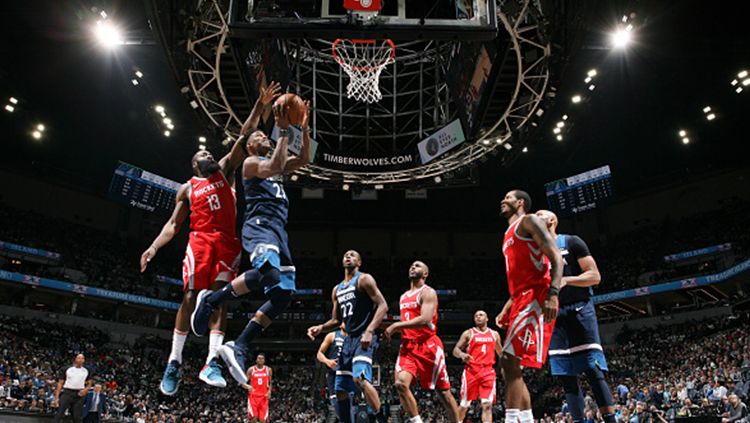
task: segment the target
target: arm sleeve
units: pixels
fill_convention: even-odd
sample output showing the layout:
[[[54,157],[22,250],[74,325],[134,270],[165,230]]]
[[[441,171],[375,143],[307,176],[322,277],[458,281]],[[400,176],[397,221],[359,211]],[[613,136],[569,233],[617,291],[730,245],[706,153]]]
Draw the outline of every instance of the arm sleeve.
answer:
[[[580,237],[576,236],[569,236],[567,243],[567,247],[570,252],[578,259],[586,257],[591,256],[591,254],[587,245]]]

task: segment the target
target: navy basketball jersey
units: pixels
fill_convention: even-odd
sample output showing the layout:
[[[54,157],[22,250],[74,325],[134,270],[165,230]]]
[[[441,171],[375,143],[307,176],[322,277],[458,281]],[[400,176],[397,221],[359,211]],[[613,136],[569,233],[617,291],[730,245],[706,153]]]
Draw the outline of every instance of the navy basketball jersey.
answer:
[[[336,292],[340,316],[345,323],[346,330],[349,336],[357,336],[364,332],[374,316],[375,305],[367,293],[363,290],[359,289],[359,280],[362,273],[358,273],[349,282],[343,281],[338,285]]]
[[[246,220],[258,217],[264,217],[276,220],[285,225],[287,221],[289,202],[283,187],[283,175],[279,175],[263,179],[255,177],[248,179],[243,178],[243,185],[246,203]]]
[[[344,340],[344,336],[341,330],[336,330],[334,337],[334,342],[329,346],[325,352],[325,357],[331,360],[336,359],[339,355],[341,351],[343,344]]]
[[[591,255],[586,244],[580,237],[573,235],[569,235],[559,234],[556,241],[558,249],[560,250],[564,260],[563,276],[577,276],[583,273],[577,260]],[[560,305],[570,304],[575,302],[588,301],[593,294],[592,287],[578,287],[567,285],[560,290],[559,301]]]

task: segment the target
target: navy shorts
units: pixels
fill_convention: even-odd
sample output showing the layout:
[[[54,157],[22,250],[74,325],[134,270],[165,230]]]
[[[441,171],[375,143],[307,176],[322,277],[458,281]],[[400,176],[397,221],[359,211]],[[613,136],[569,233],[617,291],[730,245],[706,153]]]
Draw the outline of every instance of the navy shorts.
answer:
[[[344,392],[355,393],[357,389],[355,384],[352,378],[362,378],[372,383],[372,367],[374,354],[378,347],[378,340],[376,335],[372,335],[372,342],[367,350],[362,349],[360,343],[361,335],[356,336],[346,336],[343,343],[336,370],[335,392]]]
[[[332,369],[327,371],[326,375],[327,393],[329,399],[336,399],[335,381],[336,383],[336,371]]]
[[[276,288],[280,288],[285,290],[296,291],[296,270],[293,264],[290,251],[288,247],[288,236],[283,224],[272,219],[261,217],[253,217],[245,221],[242,231],[242,244],[244,249],[250,256],[250,262],[254,268],[259,269],[268,264],[279,270],[282,278],[278,284],[265,288],[265,294]]]
[[[608,370],[600,339],[595,308],[592,300],[578,302],[561,306],[558,315],[550,343],[548,355],[552,374],[556,376],[576,376],[589,369],[599,369],[603,371]]]

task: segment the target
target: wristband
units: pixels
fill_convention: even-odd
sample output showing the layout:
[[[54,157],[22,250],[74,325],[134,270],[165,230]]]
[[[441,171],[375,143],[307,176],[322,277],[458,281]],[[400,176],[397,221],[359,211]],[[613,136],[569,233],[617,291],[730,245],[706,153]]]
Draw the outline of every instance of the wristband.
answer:
[[[559,296],[559,289],[555,287],[550,286],[548,293],[548,296]]]
[[[307,127],[302,128],[302,131],[309,134],[310,133],[312,132],[310,127],[309,126]]]
[[[289,132],[288,129],[284,129],[280,128],[279,131],[279,138],[287,137]]]

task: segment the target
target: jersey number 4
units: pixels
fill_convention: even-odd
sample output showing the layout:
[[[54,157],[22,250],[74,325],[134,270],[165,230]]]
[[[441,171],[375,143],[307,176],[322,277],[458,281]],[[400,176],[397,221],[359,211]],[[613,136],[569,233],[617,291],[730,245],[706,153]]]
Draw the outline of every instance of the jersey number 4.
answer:
[[[221,205],[219,199],[218,194],[212,194],[207,197],[208,204],[211,211],[215,211],[221,209]]]

